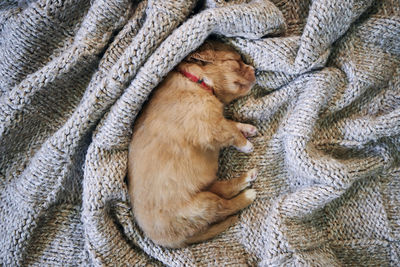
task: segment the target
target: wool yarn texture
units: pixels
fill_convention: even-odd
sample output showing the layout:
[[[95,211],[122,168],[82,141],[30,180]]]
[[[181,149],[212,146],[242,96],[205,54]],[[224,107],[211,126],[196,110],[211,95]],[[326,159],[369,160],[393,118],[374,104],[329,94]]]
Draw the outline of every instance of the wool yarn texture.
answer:
[[[64,0],[7,0],[0,3],[0,266],[400,266],[400,2],[396,0],[313,0],[254,0],[204,0],[142,0]],[[146,238],[136,224],[128,197],[126,181],[128,148],[135,120],[152,91],[179,62],[203,43],[211,34],[236,49],[246,62],[256,68],[257,83],[250,95],[226,106],[225,115],[234,120],[254,124],[260,131],[253,139],[254,153],[244,155],[233,148],[222,149],[219,161],[218,179],[232,179],[253,168],[260,170],[253,187],[258,192],[255,202],[240,213],[239,222],[212,240],[180,249],[167,249],[156,245]]]

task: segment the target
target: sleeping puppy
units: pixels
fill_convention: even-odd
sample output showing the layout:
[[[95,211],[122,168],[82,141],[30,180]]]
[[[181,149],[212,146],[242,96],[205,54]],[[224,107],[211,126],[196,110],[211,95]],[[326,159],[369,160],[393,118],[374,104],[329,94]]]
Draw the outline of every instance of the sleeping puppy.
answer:
[[[139,226],[147,236],[157,244],[175,248],[209,239],[223,231],[235,222],[238,217],[232,215],[251,204],[256,196],[255,190],[247,188],[256,177],[258,171],[252,170],[240,177],[224,181],[217,181],[218,157],[221,147],[233,146],[243,153],[250,153],[254,146],[245,138],[256,135],[257,129],[252,125],[235,122],[227,119],[223,116],[223,106],[233,100],[248,94],[255,81],[254,69],[242,61],[240,55],[228,46],[221,43],[209,41],[189,56],[173,70],[157,88],[135,123],[129,150],[128,175],[129,191],[134,214]]]

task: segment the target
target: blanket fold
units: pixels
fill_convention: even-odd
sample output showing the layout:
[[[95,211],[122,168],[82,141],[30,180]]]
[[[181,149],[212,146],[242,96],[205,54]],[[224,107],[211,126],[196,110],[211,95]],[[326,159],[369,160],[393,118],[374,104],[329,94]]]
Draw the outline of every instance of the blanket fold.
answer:
[[[400,2],[395,0],[372,1],[282,0],[133,1],[129,0],[62,1],[29,0],[0,2],[0,265],[9,266],[208,266],[212,265],[275,266],[397,266],[400,261],[400,64]],[[187,55],[199,47],[211,34],[240,51],[245,62],[256,67],[257,84],[250,95],[231,104],[225,109],[227,117],[258,126],[259,135],[251,139],[256,151],[245,155],[230,147],[221,151],[218,176],[222,179],[233,178],[252,168],[259,169],[259,175],[253,186],[257,192],[257,199],[251,206],[241,212],[239,222],[214,239],[182,249],[167,249],[154,245],[138,228],[131,210],[126,182],[128,148],[135,119],[154,88]]]

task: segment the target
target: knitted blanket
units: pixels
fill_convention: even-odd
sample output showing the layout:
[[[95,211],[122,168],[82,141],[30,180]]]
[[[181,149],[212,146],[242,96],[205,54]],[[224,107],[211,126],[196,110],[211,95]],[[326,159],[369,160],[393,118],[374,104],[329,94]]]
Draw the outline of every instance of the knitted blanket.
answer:
[[[344,266],[399,266],[400,259],[400,2],[396,0],[291,0],[230,1],[216,0],[199,1],[191,0],[136,1],[128,0],[24,0],[4,0],[0,4],[0,266]],[[256,125],[260,133],[252,139],[256,151],[247,155],[228,147],[220,152],[219,179],[231,179],[254,167],[258,168],[259,175],[253,186],[258,193],[255,202],[240,213],[239,222],[214,239],[182,249],[167,249],[154,245],[137,227],[130,207],[126,182],[128,146],[136,116],[153,89],[185,56],[198,47],[211,33],[235,48],[257,69],[257,84],[250,95],[226,107],[226,117]]]

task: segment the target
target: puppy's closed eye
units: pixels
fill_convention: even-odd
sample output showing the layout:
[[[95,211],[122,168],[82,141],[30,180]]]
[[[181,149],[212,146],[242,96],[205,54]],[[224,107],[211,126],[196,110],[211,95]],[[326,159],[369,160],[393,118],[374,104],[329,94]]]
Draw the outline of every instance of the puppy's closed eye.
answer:
[[[236,84],[234,85],[241,89],[246,87],[246,84],[245,84],[238,82],[233,83]]]
[[[236,70],[240,70],[241,67],[239,63],[235,60],[229,60],[228,62],[230,65],[232,69]]]

